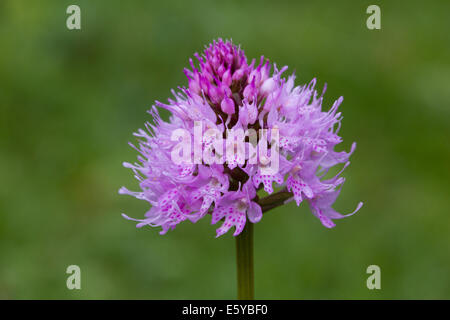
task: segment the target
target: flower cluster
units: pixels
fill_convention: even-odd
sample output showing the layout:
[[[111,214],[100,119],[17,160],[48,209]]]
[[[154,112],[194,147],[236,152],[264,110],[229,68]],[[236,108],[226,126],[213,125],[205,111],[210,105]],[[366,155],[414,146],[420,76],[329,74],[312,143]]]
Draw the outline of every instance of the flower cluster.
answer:
[[[342,141],[338,134],[342,117],[338,109],[343,99],[339,98],[328,111],[322,111],[322,101],[325,88],[319,97],[315,89],[316,79],[306,85],[294,86],[295,75],[281,77],[288,67],[279,69],[262,56],[259,63],[255,60],[249,63],[242,49],[231,42],[219,39],[205,48],[203,55],[195,54],[198,64],[190,59],[191,69],[184,69],[189,85],[172,92],[174,97],[166,104],[157,101],[150,111],[153,121],[145,123],[146,130],[140,130],[135,134],[140,142],[134,147],[140,154],[136,163],[124,163],[125,167],[133,169],[142,191],[134,192],[122,187],[118,193],[132,195],[139,199],[148,201],[151,207],[143,219],[124,218],[138,221],[137,227],[148,225],[162,228],[161,235],[185,220],[195,222],[209,214],[213,224],[224,221],[215,233],[220,236],[235,226],[234,236],[240,234],[248,220],[252,223],[260,221],[264,211],[292,200],[298,205],[304,200],[308,202],[313,214],[328,228],[334,227],[333,219],[339,219],[357,212],[363,203],[359,203],[355,211],[347,215],[341,215],[331,207],[339,194],[344,178],[339,176],[349,164],[348,160],[355,148],[355,142],[348,153],[334,151],[334,147]],[[203,130],[213,129],[225,136],[229,130],[241,129],[246,130],[276,129],[279,133],[279,141],[275,142],[270,135],[257,134],[259,139],[273,148],[279,158],[278,171],[269,174],[264,169],[267,165],[268,157],[256,156],[258,161],[250,162],[250,152],[222,164],[199,161],[173,162],[172,150],[179,142],[171,135],[176,129],[182,129],[194,136],[195,124],[200,122]],[[325,178],[328,170],[338,164],[344,164],[342,170],[333,178]],[[212,138],[205,135],[200,142],[201,151],[211,150]],[[168,122],[160,117],[157,107],[166,109],[172,113]],[[247,136],[243,147],[247,151],[255,147]],[[261,188],[270,195],[263,198]],[[215,150],[219,155],[224,150]]]

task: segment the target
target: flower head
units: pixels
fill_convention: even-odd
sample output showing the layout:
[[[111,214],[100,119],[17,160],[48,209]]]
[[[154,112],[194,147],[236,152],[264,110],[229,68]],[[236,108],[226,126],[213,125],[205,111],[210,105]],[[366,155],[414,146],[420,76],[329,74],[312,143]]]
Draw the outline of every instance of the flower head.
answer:
[[[188,88],[181,87],[166,104],[158,101],[149,112],[153,118],[153,123],[147,122],[144,129],[134,133],[140,142],[135,148],[140,154],[136,163],[124,163],[125,167],[132,169],[142,191],[132,192],[123,187],[118,193],[128,194],[149,202],[151,208],[142,219],[133,219],[123,215],[128,219],[138,221],[137,228],[147,225],[162,228],[162,235],[184,220],[195,222],[210,214],[213,224],[223,220],[216,233],[218,237],[233,227],[235,237],[242,231],[246,223],[255,223],[261,220],[264,210],[275,206],[268,202],[271,196],[277,194],[273,187],[278,187],[283,196],[282,203],[293,200],[299,205],[305,200],[309,203],[312,213],[328,228],[334,227],[333,219],[346,218],[331,208],[341,189],[344,179],[340,175],[349,164],[348,160],[355,148],[355,142],[349,153],[334,151],[335,146],[343,141],[338,135],[342,118],[338,108],[344,98],[339,98],[328,111],[321,111],[324,89],[320,97],[315,89],[315,78],[308,85],[294,86],[295,74],[283,78],[286,67],[279,69],[262,56],[259,62],[252,60],[249,64],[242,49],[231,42],[219,39],[205,48],[203,55],[195,54],[198,64],[190,59],[191,68],[183,70],[188,79]],[[334,178],[324,178],[329,169],[343,163],[343,168]],[[164,121],[159,115],[157,107],[171,111],[170,121]],[[257,193],[261,188],[270,195],[266,198],[260,198]],[[226,143],[220,144],[221,140],[226,138]],[[355,212],[362,206],[360,202]]]

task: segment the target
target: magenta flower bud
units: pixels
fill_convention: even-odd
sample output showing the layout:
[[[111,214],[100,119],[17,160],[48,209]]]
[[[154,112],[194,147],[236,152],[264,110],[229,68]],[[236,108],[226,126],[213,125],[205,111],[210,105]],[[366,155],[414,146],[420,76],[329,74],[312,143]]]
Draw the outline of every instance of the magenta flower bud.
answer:
[[[208,93],[209,88],[210,84],[210,83],[205,77],[201,76],[200,75],[200,79],[199,84],[201,89],[206,93]]]
[[[274,99],[273,95],[268,95],[266,99],[266,101],[264,105],[263,110],[267,112],[271,110],[270,109],[274,106]]]
[[[217,72],[219,76],[219,77],[223,77],[224,74],[226,70],[225,66],[222,64],[218,67]]]
[[[211,61],[212,66],[216,69],[219,67],[220,63],[220,62],[219,58],[215,56]]]
[[[212,84],[209,84],[208,93],[209,96],[212,101],[212,102],[217,103],[221,101],[223,96],[223,94],[219,88]]]
[[[256,94],[256,90],[254,81],[251,82],[253,83],[248,84],[245,88],[243,94],[244,98],[248,100],[249,101],[253,101],[254,98]]]
[[[239,120],[242,125],[247,126],[249,123],[248,111],[246,107],[243,107],[239,108]]]
[[[203,74],[205,74],[204,76],[206,80],[210,83],[212,83],[214,81],[214,77],[212,72],[206,72]]]
[[[262,66],[261,73],[261,82],[263,82],[267,80],[269,76],[270,69],[270,65],[268,59],[263,67]]]
[[[248,82],[248,83],[252,83],[253,82],[257,84],[259,84],[261,79],[261,75],[259,71],[260,70],[253,70],[249,77]]]
[[[273,78],[268,78],[270,79],[265,80],[262,85],[260,89],[260,93],[265,96],[274,90],[276,85],[275,80],[274,82]]]
[[[232,77],[232,80],[237,81],[238,81],[244,76],[245,72],[245,70],[243,69],[239,69],[235,71]]]
[[[222,82],[224,85],[229,87],[230,86],[232,82],[231,73],[231,69],[229,68],[230,69],[226,70],[222,77]]]
[[[226,56],[226,62],[230,65],[231,65],[234,59],[234,55],[232,53],[228,53]]]
[[[201,91],[199,83],[196,81],[191,79],[190,81],[189,79],[189,90],[196,94],[200,94]]]
[[[226,86],[226,85],[222,83],[221,88],[220,86],[222,93],[223,91],[224,96],[231,97],[232,93],[232,92],[229,86]]]
[[[235,104],[233,100],[230,98],[226,97],[222,100],[221,105],[221,110],[225,113],[229,115],[231,115],[235,113]]]

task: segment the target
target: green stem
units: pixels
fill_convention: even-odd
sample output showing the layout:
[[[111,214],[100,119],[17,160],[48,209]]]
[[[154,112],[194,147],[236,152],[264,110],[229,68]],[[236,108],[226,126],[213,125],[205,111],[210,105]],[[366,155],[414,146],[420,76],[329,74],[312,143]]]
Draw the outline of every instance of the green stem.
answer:
[[[236,238],[237,275],[238,299],[241,300],[254,300],[254,278],[253,255],[253,223],[247,221],[244,229]],[[284,204],[286,200],[292,197],[292,193],[287,191],[286,189],[283,189],[278,192],[261,199],[257,198],[257,202],[261,207],[263,213]]]
[[[258,199],[257,203],[261,206],[262,210],[263,213],[282,205],[289,199],[293,197],[293,194],[290,192],[285,188],[264,198],[262,198]]]
[[[236,237],[237,271],[237,280],[238,294],[237,298],[240,300],[254,300],[254,282],[253,259],[253,223],[248,221],[245,226],[244,230]]]

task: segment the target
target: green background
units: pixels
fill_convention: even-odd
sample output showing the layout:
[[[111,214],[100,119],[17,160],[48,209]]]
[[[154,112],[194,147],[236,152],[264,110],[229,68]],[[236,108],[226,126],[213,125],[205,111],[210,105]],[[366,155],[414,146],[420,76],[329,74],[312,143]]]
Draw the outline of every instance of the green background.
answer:
[[[326,110],[342,94],[345,98],[341,110],[344,116],[341,133],[345,141],[338,150],[348,150],[354,140],[359,145],[345,174],[347,181],[335,207],[343,213],[352,211],[359,201],[366,203],[360,212],[351,218],[339,221],[333,230],[325,229],[303,204],[299,209],[292,203],[269,213],[255,227],[255,279],[256,299],[411,299],[450,298],[450,32],[450,1],[444,1],[172,1],[34,1],[0,0],[0,299],[227,299],[236,297],[234,240],[230,233],[215,240],[215,229],[206,218],[196,224],[185,222],[163,237],[153,228],[136,229],[135,224],[122,218],[122,211],[135,218],[142,217],[148,206],[145,202],[116,194],[123,184],[133,190],[137,185],[130,170],[121,167],[122,161],[134,161],[137,153],[126,144],[133,140],[132,133],[150,119],[146,112],[155,100],[166,101],[172,88],[188,84],[182,71],[193,54],[218,37],[231,38],[242,46],[249,58],[258,58],[261,54],[297,73],[297,85],[317,77],[319,89],[326,81],[328,85],[324,106]],[[82,29],[71,31],[66,28],[66,9],[71,3],[81,6]],[[81,267],[81,290],[67,290],[65,269],[72,263]],[[366,9],[371,3],[381,6],[381,30],[368,30]],[[368,290],[366,268],[373,264],[381,266],[381,290]]]

